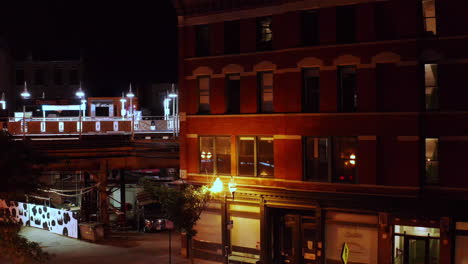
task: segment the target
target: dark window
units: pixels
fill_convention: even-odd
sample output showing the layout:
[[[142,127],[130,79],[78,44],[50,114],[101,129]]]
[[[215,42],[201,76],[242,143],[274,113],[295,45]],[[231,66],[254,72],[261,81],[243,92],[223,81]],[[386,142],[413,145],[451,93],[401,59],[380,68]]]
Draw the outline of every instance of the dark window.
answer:
[[[240,22],[238,21],[228,21],[224,23],[224,52],[227,54],[236,54],[240,52]]]
[[[209,26],[207,25],[199,25],[197,26],[196,27],[196,56],[200,57],[205,56],[209,56],[210,54],[210,47],[209,30]]]
[[[338,102],[338,112],[356,112],[358,105],[357,91],[356,78],[356,66],[340,66],[338,72],[339,85]]]
[[[229,74],[226,79],[227,97],[227,112],[232,114],[236,114],[240,112],[240,75],[238,74]]]
[[[44,70],[42,69],[37,69],[35,72],[35,84],[39,85],[43,85],[44,83]]]
[[[260,112],[268,113],[269,112],[273,112],[273,72],[259,72],[258,75],[259,93],[259,97],[260,103],[259,101]]]
[[[302,100],[302,112],[319,112],[320,106],[320,97],[319,74],[319,68],[307,68],[303,70],[303,77]]]
[[[73,85],[79,84],[79,80],[78,71],[79,70],[73,69],[69,72],[70,76],[69,74],[69,80],[70,84],[75,84]]]
[[[438,72],[438,64],[425,64],[424,66],[425,78],[425,100],[426,110],[435,110],[439,109],[439,105]]]
[[[312,181],[319,181],[326,182],[330,181],[329,178],[329,164],[330,166],[329,157],[329,139],[321,137],[307,137],[305,140],[305,180]]]
[[[272,26],[272,18],[270,17],[260,17],[262,18],[257,18],[257,49],[258,51],[271,50],[272,48],[272,33],[273,35]]]
[[[54,83],[57,85],[61,85],[63,81],[62,74],[62,70],[60,69],[55,69],[54,72]]]
[[[426,179],[426,184],[438,184],[439,182],[439,169],[438,171],[439,165],[439,161],[438,157],[439,151],[439,139],[437,138],[426,138],[425,141],[425,157]]]
[[[108,117],[109,115],[109,107],[96,107],[96,114],[94,115],[98,116],[103,117]]]
[[[239,155],[238,159],[239,163],[239,175],[242,176],[271,177],[273,177],[274,173],[274,162],[273,137],[253,137],[243,136],[239,138]]]
[[[16,84],[19,85],[23,85],[25,81],[25,74],[24,70],[16,70],[15,72],[15,76]]]
[[[333,182],[352,183],[356,183],[356,174],[358,142],[357,137],[333,137],[333,165],[334,171],[332,180]]]
[[[199,98],[199,113],[209,113],[210,111],[210,77],[206,76],[202,76],[198,77]]]
[[[423,11],[424,25],[425,35],[428,36],[433,36],[437,35],[436,11],[435,6],[435,0],[422,0],[422,7]]]
[[[301,22],[301,24],[302,44],[306,46],[315,45],[319,43],[319,33],[318,18],[318,14],[316,11],[312,11],[308,10],[310,11],[305,11],[302,13]]]
[[[215,137],[211,136],[200,136],[200,173],[214,174],[229,175],[231,174],[231,144],[230,137],[224,136],[219,136]]]
[[[350,43],[355,41],[356,37],[356,21],[355,6],[340,6],[342,7],[337,7],[336,12],[336,35],[338,43]]]

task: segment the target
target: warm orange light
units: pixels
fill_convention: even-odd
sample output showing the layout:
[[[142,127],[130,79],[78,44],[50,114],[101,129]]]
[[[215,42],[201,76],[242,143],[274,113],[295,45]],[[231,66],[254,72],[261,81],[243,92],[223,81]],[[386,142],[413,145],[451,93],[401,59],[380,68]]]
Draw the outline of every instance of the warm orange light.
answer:
[[[206,157],[206,153],[203,151],[202,150],[201,157],[203,159],[207,158]]]
[[[212,155],[211,151],[210,153],[209,151],[206,155],[207,160],[208,159],[211,159]]]
[[[351,160],[355,160],[356,159],[356,155],[355,154],[351,154],[350,157]]]

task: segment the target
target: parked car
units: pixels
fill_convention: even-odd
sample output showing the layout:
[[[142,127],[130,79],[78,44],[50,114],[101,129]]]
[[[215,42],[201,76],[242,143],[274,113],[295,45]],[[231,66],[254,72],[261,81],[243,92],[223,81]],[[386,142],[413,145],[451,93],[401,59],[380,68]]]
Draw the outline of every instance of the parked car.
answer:
[[[165,219],[161,211],[161,207],[159,203],[152,203],[143,205],[140,211],[141,212],[140,223],[140,230],[144,232],[151,232],[165,230],[171,227],[172,223],[169,220]]]

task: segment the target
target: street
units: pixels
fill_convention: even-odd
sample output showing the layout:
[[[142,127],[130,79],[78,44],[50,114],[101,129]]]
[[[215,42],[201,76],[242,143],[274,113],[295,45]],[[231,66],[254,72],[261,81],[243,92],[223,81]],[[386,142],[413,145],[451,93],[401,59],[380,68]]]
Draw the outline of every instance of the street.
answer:
[[[97,243],[93,243],[61,236],[40,229],[28,227],[24,227],[21,232],[22,235],[31,241],[40,243],[44,250],[55,255],[50,262],[54,264],[77,264],[94,263],[105,264],[109,263],[116,264],[123,263],[127,264],[132,263],[138,264],[155,263],[169,263],[168,246],[168,232],[146,234],[134,232],[122,232],[114,233],[110,238],[105,241]],[[189,263],[189,260],[180,255],[180,236],[177,234],[172,234],[172,263]]]

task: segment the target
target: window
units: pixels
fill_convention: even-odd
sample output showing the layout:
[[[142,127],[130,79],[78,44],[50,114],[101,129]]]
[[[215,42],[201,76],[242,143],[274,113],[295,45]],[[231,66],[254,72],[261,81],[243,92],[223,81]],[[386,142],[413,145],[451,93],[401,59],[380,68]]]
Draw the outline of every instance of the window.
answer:
[[[200,146],[200,173],[212,174],[231,175],[231,142],[229,136],[202,136],[199,138]]]
[[[310,11],[305,11],[302,13],[301,20],[301,24],[302,44],[305,46],[315,45],[319,43],[319,35],[318,18],[318,14],[316,11],[308,10]]]
[[[208,25],[198,25],[196,28],[196,55],[197,57],[208,56],[210,55],[209,34],[209,29]]]
[[[320,102],[319,76],[319,68],[307,68],[302,70],[303,76],[302,101],[302,112],[319,112]]]
[[[227,97],[227,112],[232,114],[236,114],[240,112],[240,74],[229,74],[226,79]]]
[[[336,35],[338,43],[348,43],[355,42],[356,38],[356,17],[355,6],[340,6],[342,7],[337,7],[336,12]]]
[[[270,17],[260,17],[262,18],[257,18],[257,49],[258,51],[271,50],[272,48],[272,33],[273,35],[272,26],[272,18]]]
[[[237,19],[237,21],[228,21],[224,23],[224,52],[227,54],[236,54],[240,52],[240,23]]]
[[[437,33],[436,13],[435,8],[435,0],[422,0],[422,4],[424,23],[424,30],[426,35],[429,36],[435,36]]]
[[[357,91],[356,78],[356,66],[340,66],[338,73],[339,77],[338,106],[338,112],[356,112],[358,105]]]
[[[358,142],[357,137],[334,137],[333,140],[333,165],[334,171],[332,180],[333,182],[348,183],[355,183],[356,181],[357,154],[358,146]]]
[[[70,72],[69,80],[70,84],[79,84],[79,81],[78,70],[74,69],[73,68]]]
[[[44,83],[44,70],[42,69],[37,69],[35,72],[35,84],[39,85],[43,85]]]
[[[440,229],[438,228],[423,227],[417,226],[406,226],[394,225],[394,237],[393,264],[419,263],[440,263]]]
[[[436,64],[425,64],[424,66],[425,78],[425,100],[426,110],[436,110],[439,108],[439,104],[438,79],[438,65]]]
[[[259,97],[260,103],[259,101],[260,112],[273,112],[273,72],[261,72],[258,74],[259,88],[260,86],[259,93]]]
[[[261,136],[257,137],[251,136],[253,137],[244,136],[246,137],[239,137],[239,149],[238,153],[239,169],[239,176],[274,177],[274,162],[273,139],[272,137],[263,137]]]
[[[438,138],[426,138],[425,141],[425,163],[426,177],[426,181],[425,179],[426,184],[438,184],[439,182],[438,170],[439,166],[438,156],[439,142]]]
[[[330,166],[329,157],[329,139],[322,137],[306,137],[305,142],[305,180],[312,181],[318,181],[329,182],[329,164]]]
[[[15,71],[15,76],[16,84],[19,85],[23,85],[25,81],[25,75],[24,70],[20,69],[19,69]]]
[[[60,69],[55,69],[54,72],[54,83],[57,85],[61,85],[62,83],[62,70]]]
[[[202,76],[198,77],[199,98],[199,113],[209,113],[210,111],[210,77],[206,76]]]

